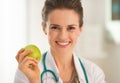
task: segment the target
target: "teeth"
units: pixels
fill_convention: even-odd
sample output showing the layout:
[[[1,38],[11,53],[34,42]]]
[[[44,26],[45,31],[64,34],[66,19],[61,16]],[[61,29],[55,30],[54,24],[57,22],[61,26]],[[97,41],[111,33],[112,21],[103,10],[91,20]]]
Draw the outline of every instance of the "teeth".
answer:
[[[68,42],[56,42],[60,45],[68,45],[70,43]]]

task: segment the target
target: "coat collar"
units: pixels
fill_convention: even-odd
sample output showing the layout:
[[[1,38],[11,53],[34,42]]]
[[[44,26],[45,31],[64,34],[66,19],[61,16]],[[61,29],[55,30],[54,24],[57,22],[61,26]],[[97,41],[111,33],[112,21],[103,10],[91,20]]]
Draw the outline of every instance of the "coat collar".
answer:
[[[86,83],[85,76],[84,77],[84,72],[80,63],[79,58],[79,57],[74,54],[76,53],[73,53],[74,61],[75,66],[79,79],[81,83]],[[80,57],[80,59],[81,59],[81,58]]]

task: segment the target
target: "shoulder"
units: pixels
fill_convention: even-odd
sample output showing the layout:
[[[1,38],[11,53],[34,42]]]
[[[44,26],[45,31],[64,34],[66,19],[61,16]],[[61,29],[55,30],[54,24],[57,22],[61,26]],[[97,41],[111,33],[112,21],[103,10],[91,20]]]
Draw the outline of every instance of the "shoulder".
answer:
[[[96,64],[90,60],[86,59],[82,57],[80,57],[82,63],[84,64],[85,68],[90,70],[91,68],[91,72],[93,71],[96,72],[94,71],[103,72],[101,68]]]
[[[103,70],[97,65],[93,62],[89,60],[82,57],[80,58],[82,63],[83,63],[84,66],[86,71],[89,78],[92,83],[105,83],[105,76]]]

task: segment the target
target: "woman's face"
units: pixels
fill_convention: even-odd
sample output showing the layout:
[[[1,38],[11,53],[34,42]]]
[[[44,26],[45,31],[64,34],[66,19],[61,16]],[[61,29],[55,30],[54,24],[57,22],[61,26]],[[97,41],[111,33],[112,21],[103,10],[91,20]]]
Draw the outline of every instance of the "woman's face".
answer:
[[[79,26],[79,16],[74,10],[62,9],[57,9],[49,13],[47,23],[46,21],[46,26],[43,25],[43,29],[46,34],[47,34],[49,43],[50,45],[51,50],[53,51],[62,54],[60,53],[65,53],[72,52],[72,50],[74,47],[76,43],[78,38],[81,31],[81,28]]]

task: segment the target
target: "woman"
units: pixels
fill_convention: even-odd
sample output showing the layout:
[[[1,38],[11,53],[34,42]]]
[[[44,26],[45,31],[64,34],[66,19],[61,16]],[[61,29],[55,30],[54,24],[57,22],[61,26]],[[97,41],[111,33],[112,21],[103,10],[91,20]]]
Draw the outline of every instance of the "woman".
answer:
[[[34,59],[26,56],[31,53],[33,52],[30,50],[26,51],[22,48],[18,53],[16,57],[17,60],[19,64],[18,65],[18,70],[16,73],[15,79],[14,83],[60,83],[105,83],[104,79],[104,75],[101,69],[97,66],[91,62],[82,58],[78,58],[73,52],[73,49],[82,30],[83,20],[83,9],[81,5],[81,1],[79,0],[46,0],[42,12],[42,21],[43,19],[42,25],[44,33],[48,36],[49,46],[50,44],[50,50],[44,54],[42,59],[40,63]],[[32,68],[28,65],[32,64],[33,66]]]

